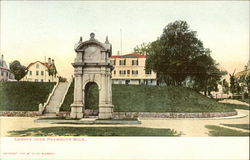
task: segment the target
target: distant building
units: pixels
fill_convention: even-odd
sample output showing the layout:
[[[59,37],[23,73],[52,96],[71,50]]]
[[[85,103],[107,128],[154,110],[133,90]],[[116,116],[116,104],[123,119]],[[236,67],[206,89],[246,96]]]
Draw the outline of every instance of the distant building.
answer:
[[[249,92],[249,89],[246,82],[247,81],[247,77],[250,76],[250,60],[249,60],[247,65],[245,66],[244,70],[236,73],[235,76],[239,83],[242,89],[242,92]]]
[[[152,71],[148,72],[145,71],[145,66],[146,56],[138,54],[128,54],[124,55],[110,56],[110,60],[114,67],[114,69],[112,72],[112,82],[115,84],[126,84],[145,85],[156,85],[156,75],[157,74]]]
[[[11,73],[7,63],[4,59],[4,55],[1,55],[0,60],[0,81],[14,81],[14,74]]]
[[[56,76],[57,72],[54,60],[50,58],[48,58],[48,62],[42,62],[38,61],[30,63],[27,67],[28,72],[27,73],[24,78],[21,79],[21,81],[41,82],[55,82],[56,80]]]
[[[250,60],[249,60],[247,65],[245,66],[244,70],[236,73],[235,76],[235,77],[239,79],[240,78],[244,78],[249,75],[250,75]]]

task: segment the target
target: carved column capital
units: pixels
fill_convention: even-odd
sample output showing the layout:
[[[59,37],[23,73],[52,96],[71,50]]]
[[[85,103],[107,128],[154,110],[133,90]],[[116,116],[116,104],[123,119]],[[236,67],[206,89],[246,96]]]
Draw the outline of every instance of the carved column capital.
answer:
[[[82,76],[83,72],[83,69],[81,67],[77,67],[76,69],[75,67],[74,74],[76,77]]]

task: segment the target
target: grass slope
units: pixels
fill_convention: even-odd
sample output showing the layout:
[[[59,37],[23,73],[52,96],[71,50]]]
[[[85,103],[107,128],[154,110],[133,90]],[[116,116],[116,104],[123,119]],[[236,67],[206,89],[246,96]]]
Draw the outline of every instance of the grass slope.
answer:
[[[47,99],[49,94],[52,90],[55,84],[56,83],[38,82],[0,82],[0,110],[11,111],[37,111],[39,103],[45,103]]]
[[[209,136],[250,136],[249,133],[250,132],[244,132],[230,129],[218,126],[212,125],[206,125],[205,127],[209,129],[210,130],[209,132]]]
[[[233,127],[241,129],[249,130],[250,132],[250,124],[221,124],[225,126]]]
[[[25,130],[13,131],[9,132],[11,136],[16,136],[20,137],[29,136],[180,136],[180,133],[178,133],[174,130],[166,129],[152,128],[132,127],[48,127],[44,128],[33,128]]]
[[[115,107],[113,111],[120,112],[227,112],[234,111],[234,107],[228,107],[227,104],[223,104],[219,103],[212,99],[210,99],[188,88],[179,87],[159,86],[150,86],[128,85],[114,85],[114,83],[112,87],[113,95],[113,103]],[[70,106],[73,102],[74,85],[72,84],[66,97],[61,110],[64,111],[70,111]],[[86,108],[91,108],[96,109],[98,105],[98,100],[93,100],[98,94],[98,88],[94,85],[91,92],[88,96],[89,101],[93,103]],[[89,104],[89,102],[86,103]]]

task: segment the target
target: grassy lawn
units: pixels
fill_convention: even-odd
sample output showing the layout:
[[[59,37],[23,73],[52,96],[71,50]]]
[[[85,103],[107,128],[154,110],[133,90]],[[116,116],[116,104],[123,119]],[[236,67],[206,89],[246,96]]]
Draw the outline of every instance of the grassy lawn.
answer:
[[[150,128],[134,127],[48,127],[46,128],[33,128],[25,130],[13,131],[9,132],[11,136],[16,136],[20,137],[27,136],[180,136],[180,134],[173,130],[167,129]]]
[[[0,82],[0,110],[11,111],[37,111],[39,103],[45,103],[47,99],[55,84],[56,83],[42,82]]]
[[[239,108],[250,109],[246,106],[223,104],[219,103],[215,100],[206,97],[196,92],[189,88],[178,87],[162,86],[150,86],[128,85],[112,85],[113,98],[114,110],[116,112],[229,112],[234,111],[235,108]],[[38,104],[45,102],[55,83],[35,82],[0,82],[0,110],[30,111],[38,110]],[[98,109],[98,89],[97,85],[90,85],[88,89],[90,92],[86,96],[87,101],[86,104],[86,109]],[[67,94],[63,104],[60,111],[70,111],[70,106],[73,102],[74,83],[72,83]]]
[[[225,126],[233,127],[241,129],[250,130],[250,124],[221,124]]]
[[[250,107],[245,105],[229,104],[224,104],[227,105],[228,108],[235,109],[249,110],[250,110]]]
[[[225,104],[218,103],[216,100],[210,99],[188,88],[179,87],[159,86],[150,86],[128,85],[114,85],[114,83],[112,87],[113,97],[114,111],[117,112],[227,112],[234,111],[234,107],[229,107]],[[98,109],[98,101],[96,98],[98,95],[98,90],[97,86],[93,86],[90,94],[87,95],[88,99],[87,104],[87,108]],[[60,111],[70,111],[70,106],[73,102],[73,95],[74,85],[72,84],[66,97],[62,107]]]
[[[249,136],[249,132],[243,132],[239,131],[226,128],[218,126],[212,125],[206,125],[205,127],[209,129],[210,130],[209,132],[209,136]]]

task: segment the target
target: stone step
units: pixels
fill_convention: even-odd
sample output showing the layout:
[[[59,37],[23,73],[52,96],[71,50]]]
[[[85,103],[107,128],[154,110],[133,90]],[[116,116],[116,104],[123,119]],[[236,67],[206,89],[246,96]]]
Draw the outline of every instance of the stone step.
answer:
[[[48,104],[45,109],[45,114],[48,113],[52,112],[56,112],[56,108],[61,107],[59,106],[61,102],[63,99],[63,97],[66,91],[67,87],[70,84],[67,82],[64,83],[60,82],[59,83],[57,87]]]

